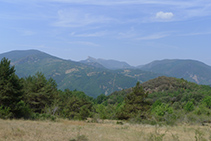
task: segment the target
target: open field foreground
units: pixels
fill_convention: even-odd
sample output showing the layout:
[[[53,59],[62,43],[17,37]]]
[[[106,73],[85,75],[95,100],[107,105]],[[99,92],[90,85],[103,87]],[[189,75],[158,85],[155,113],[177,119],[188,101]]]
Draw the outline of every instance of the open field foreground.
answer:
[[[116,121],[112,121],[106,120],[102,123],[88,123],[84,121],[78,121],[60,120],[56,122],[48,121],[40,121],[18,120],[4,120],[0,119],[0,140],[3,141],[5,140],[10,141],[42,141],[46,140],[53,141],[57,141],[61,140],[68,141],[78,141],[76,140],[85,141],[118,141],[128,141],[151,140],[176,140],[174,141],[181,140],[189,141],[198,140],[196,141],[203,140],[211,140],[211,130],[210,126],[192,126],[184,125],[171,127],[169,126],[164,126],[160,127],[149,125],[135,124],[131,124],[125,123],[122,125],[116,124]]]

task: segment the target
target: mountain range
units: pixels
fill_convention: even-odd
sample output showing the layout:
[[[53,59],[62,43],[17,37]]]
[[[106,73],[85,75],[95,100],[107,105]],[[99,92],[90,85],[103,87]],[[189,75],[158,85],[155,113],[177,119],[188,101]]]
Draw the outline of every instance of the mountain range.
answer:
[[[100,67],[98,66],[100,65],[105,68],[113,70],[120,69],[130,69],[135,67],[130,66],[128,63],[120,61],[114,60],[97,59],[96,59],[92,57],[89,57],[85,60],[79,61],[82,63],[91,65],[96,67]],[[96,65],[97,64],[99,65]]]
[[[193,60],[166,60],[154,61],[148,64],[136,67],[131,66],[125,62],[113,60],[97,59],[90,57],[86,60],[78,62],[67,60],[62,59],[48,54],[37,50],[28,50],[22,51],[11,51],[6,53],[0,54],[0,59],[5,57],[11,60],[11,65],[15,65],[16,73],[19,77],[26,77],[30,75],[34,75],[37,71],[44,73],[47,78],[51,77],[58,83],[58,88],[63,90],[68,88],[68,89],[72,90],[76,89],[85,92],[88,96],[96,97],[101,94],[105,94],[107,95],[115,91],[129,88],[134,86],[137,81],[144,82],[159,76],[170,76],[179,78],[183,78],[196,83],[201,84],[211,84],[211,67],[201,62]]]
[[[167,76],[170,76],[178,78],[183,78],[189,81],[194,82],[198,84],[211,84],[211,67],[201,62],[194,60],[183,60],[175,59],[169,60],[171,59],[164,59],[166,60],[154,61],[152,62],[143,66],[138,67],[143,70],[157,73],[161,73]]]

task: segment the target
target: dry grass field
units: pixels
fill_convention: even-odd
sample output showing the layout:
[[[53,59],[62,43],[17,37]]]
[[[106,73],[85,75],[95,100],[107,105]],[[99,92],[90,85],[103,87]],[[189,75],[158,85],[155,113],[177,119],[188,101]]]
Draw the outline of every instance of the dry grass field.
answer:
[[[165,126],[159,127],[150,125],[134,124],[125,123],[122,125],[116,124],[116,121],[112,121],[106,120],[101,123],[88,123],[84,121],[59,120],[55,122],[49,121],[41,121],[19,120],[4,120],[0,119],[0,141],[135,141],[150,140],[154,140],[161,141],[159,140],[174,141],[172,140],[179,141],[177,140],[186,141],[191,141],[198,140],[196,141],[207,140],[211,140],[211,130],[210,126],[196,126],[182,125],[170,127],[171,126]]]

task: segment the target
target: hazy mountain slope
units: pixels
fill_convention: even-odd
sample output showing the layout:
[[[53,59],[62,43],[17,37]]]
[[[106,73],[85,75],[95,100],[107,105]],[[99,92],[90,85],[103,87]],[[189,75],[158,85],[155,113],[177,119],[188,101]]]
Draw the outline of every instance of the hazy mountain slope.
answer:
[[[129,88],[135,85],[137,81],[143,82],[163,75],[176,77],[185,79],[202,84],[211,84],[211,68],[203,63],[197,61],[189,60],[169,60],[155,61],[149,64],[145,65],[139,69],[127,69],[111,70],[107,69],[102,65],[96,61],[89,61],[85,64],[68,60],[61,59],[39,51],[35,50],[29,50],[25,51],[13,51],[1,54],[0,55],[0,59],[4,57],[11,59],[11,64],[15,65],[16,73],[21,77],[25,77],[29,75],[33,75],[39,71],[44,73],[47,78],[51,77],[56,80],[59,89],[64,89],[68,88],[71,90],[77,89],[78,90],[84,91],[87,95],[95,97],[101,94],[109,94],[115,91]],[[94,58],[90,58],[90,60],[95,60]]]
[[[199,84],[211,84],[211,67],[201,62],[193,60],[178,60],[174,59],[176,60],[167,60],[155,61],[141,67],[139,68],[146,71],[150,71],[156,73],[161,73],[170,76],[179,78],[183,78],[189,81],[195,82]]]
[[[64,60],[47,54],[36,50],[29,50],[27,51],[14,51],[6,53],[0,55],[0,59],[4,57],[11,59],[11,65],[15,65],[16,73],[21,77],[25,77],[29,75],[33,75],[39,71],[44,73],[47,78],[51,77],[56,80],[57,84],[58,84],[58,88],[63,89],[69,88],[71,90],[77,89],[78,90],[84,91],[87,95],[95,97],[103,93],[108,95],[114,91],[123,89],[131,87],[136,83],[136,79],[112,72],[108,70],[98,68],[84,64],[67,60]]]
[[[138,69],[121,69],[119,70],[115,70],[116,73],[121,74],[122,74],[129,77],[134,78],[138,81],[140,81],[142,83],[151,79],[156,78],[159,76],[163,76],[163,74],[153,73],[154,72],[145,71]]]
[[[92,57],[88,57],[88,59],[81,61],[80,62],[82,63],[89,64],[94,62],[99,64],[103,66],[108,69],[114,70],[119,69],[133,68],[135,67],[130,66],[128,63],[114,60],[97,59],[96,59]]]

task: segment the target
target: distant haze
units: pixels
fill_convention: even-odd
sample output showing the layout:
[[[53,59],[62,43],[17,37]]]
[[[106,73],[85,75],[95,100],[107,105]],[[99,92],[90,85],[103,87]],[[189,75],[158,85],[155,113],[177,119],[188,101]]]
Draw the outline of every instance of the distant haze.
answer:
[[[158,0],[154,1],[150,0],[89,0],[84,1],[76,0],[28,0],[20,0],[16,1],[6,0],[0,0],[0,53],[7,52],[13,50],[22,50],[35,49],[43,51],[55,56],[66,59],[70,59],[76,61],[84,60],[89,56],[96,58],[112,59],[126,62],[133,66],[143,65],[155,60],[172,59],[188,59],[199,60],[211,66],[211,58],[210,54],[211,50],[211,1],[207,0],[190,0],[186,1],[182,0],[173,1],[165,0]]]

